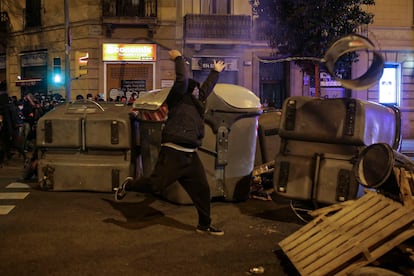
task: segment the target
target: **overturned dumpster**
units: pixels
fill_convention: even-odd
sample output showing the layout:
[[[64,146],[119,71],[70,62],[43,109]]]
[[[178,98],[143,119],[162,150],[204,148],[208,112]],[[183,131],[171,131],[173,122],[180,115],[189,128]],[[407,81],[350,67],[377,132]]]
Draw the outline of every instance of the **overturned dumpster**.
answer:
[[[121,104],[109,103],[99,103],[91,101],[76,101],[57,107],[40,118],[37,125],[36,144],[39,153],[38,174],[39,183],[43,189],[57,191],[84,190],[106,192],[110,192],[122,182],[125,177],[135,174],[135,164],[136,156],[134,132],[129,115],[130,107]]]
[[[280,123],[282,111],[277,109],[264,109],[258,120],[258,125],[256,149],[255,166],[258,166],[272,162],[274,162],[275,155],[279,152],[281,139],[280,140],[279,131]]]
[[[302,96],[295,96],[285,100],[279,129],[280,143],[280,149],[275,158],[274,173],[274,187],[277,195],[299,201],[308,201],[318,205],[332,204],[356,198],[360,186],[353,172],[353,166],[359,153],[368,146],[375,143],[385,143],[396,150],[399,146],[401,133],[401,121],[400,114],[397,108],[357,99],[345,98],[324,99]]]

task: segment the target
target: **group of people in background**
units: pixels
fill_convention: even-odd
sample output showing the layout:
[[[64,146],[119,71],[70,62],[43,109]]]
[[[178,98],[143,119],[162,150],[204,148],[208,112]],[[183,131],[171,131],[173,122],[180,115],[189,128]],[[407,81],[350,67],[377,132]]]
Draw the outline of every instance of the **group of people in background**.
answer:
[[[13,158],[14,154],[18,154],[25,160],[28,158],[27,153],[33,151],[35,142],[36,132],[36,127],[38,119],[53,108],[60,103],[61,99],[40,97],[37,97],[30,93],[26,94],[23,98],[19,99],[14,96],[9,97],[8,93],[5,91],[0,91],[0,169],[4,163]]]
[[[55,94],[47,97],[36,94],[28,93],[20,99],[15,96],[9,96],[6,90],[0,88],[0,168],[16,154],[20,155],[25,161],[28,157],[27,154],[34,150],[36,134],[36,127],[38,119],[46,113],[53,109],[60,104],[65,103],[65,99],[60,94]],[[77,101],[86,99],[99,102],[106,101],[98,95],[94,96],[89,92],[85,97],[79,94],[75,98]],[[120,102],[131,106],[137,97],[136,92],[132,97],[128,98],[110,99],[111,102]]]
[[[120,96],[116,96],[116,98],[112,98],[110,97],[108,98],[108,102],[122,103],[128,105],[132,105],[134,101],[138,98],[138,93],[134,92],[129,96],[129,98],[125,95]],[[89,92],[86,96],[86,98],[82,95],[80,94],[75,97],[76,101],[81,101],[87,99],[85,100],[90,100],[98,102],[102,102],[107,101],[99,95],[94,96],[90,93]]]

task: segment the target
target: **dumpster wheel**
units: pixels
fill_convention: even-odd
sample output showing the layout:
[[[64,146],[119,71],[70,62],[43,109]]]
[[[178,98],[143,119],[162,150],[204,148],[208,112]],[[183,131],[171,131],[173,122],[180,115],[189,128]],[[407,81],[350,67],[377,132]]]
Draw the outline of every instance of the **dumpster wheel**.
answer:
[[[51,190],[53,189],[54,183],[54,173],[55,169],[52,167],[48,165],[42,169],[44,177],[39,181],[39,185],[41,189],[46,191]]]

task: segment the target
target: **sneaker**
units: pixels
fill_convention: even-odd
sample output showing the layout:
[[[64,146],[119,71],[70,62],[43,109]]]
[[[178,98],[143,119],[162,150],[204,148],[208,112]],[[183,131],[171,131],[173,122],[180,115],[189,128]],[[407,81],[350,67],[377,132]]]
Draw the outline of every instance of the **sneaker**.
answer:
[[[221,236],[224,235],[224,231],[221,230],[211,225],[209,226],[202,226],[198,225],[196,229],[196,232],[201,233],[207,233],[211,235]]]
[[[126,186],[129,182],[133,180],[133,178],[132,177],[128,177],[116,188],[114,188],[115,194],[115,200],[118,201],[122,200],[126,195]]]

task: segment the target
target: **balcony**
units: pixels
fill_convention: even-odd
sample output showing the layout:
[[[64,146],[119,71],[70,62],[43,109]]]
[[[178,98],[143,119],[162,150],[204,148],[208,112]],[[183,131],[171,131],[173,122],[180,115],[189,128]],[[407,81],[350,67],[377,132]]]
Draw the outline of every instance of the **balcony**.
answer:
[[[211,43],[220,44],[245,44],[264,39],[264,35],[258,35],[257,32],[260,29],[256,26],[252,26],[251,16],[243,15],[211,15],[189,14],[184,17],[184,30],[186,43],[201,44]]]
[[[128,26],[135,27],[139,26],[151,28],[157,23],[157,0],[135,1],[137,0],[103,0],[103,23],[112,26],[122,26],[126,27]]]

